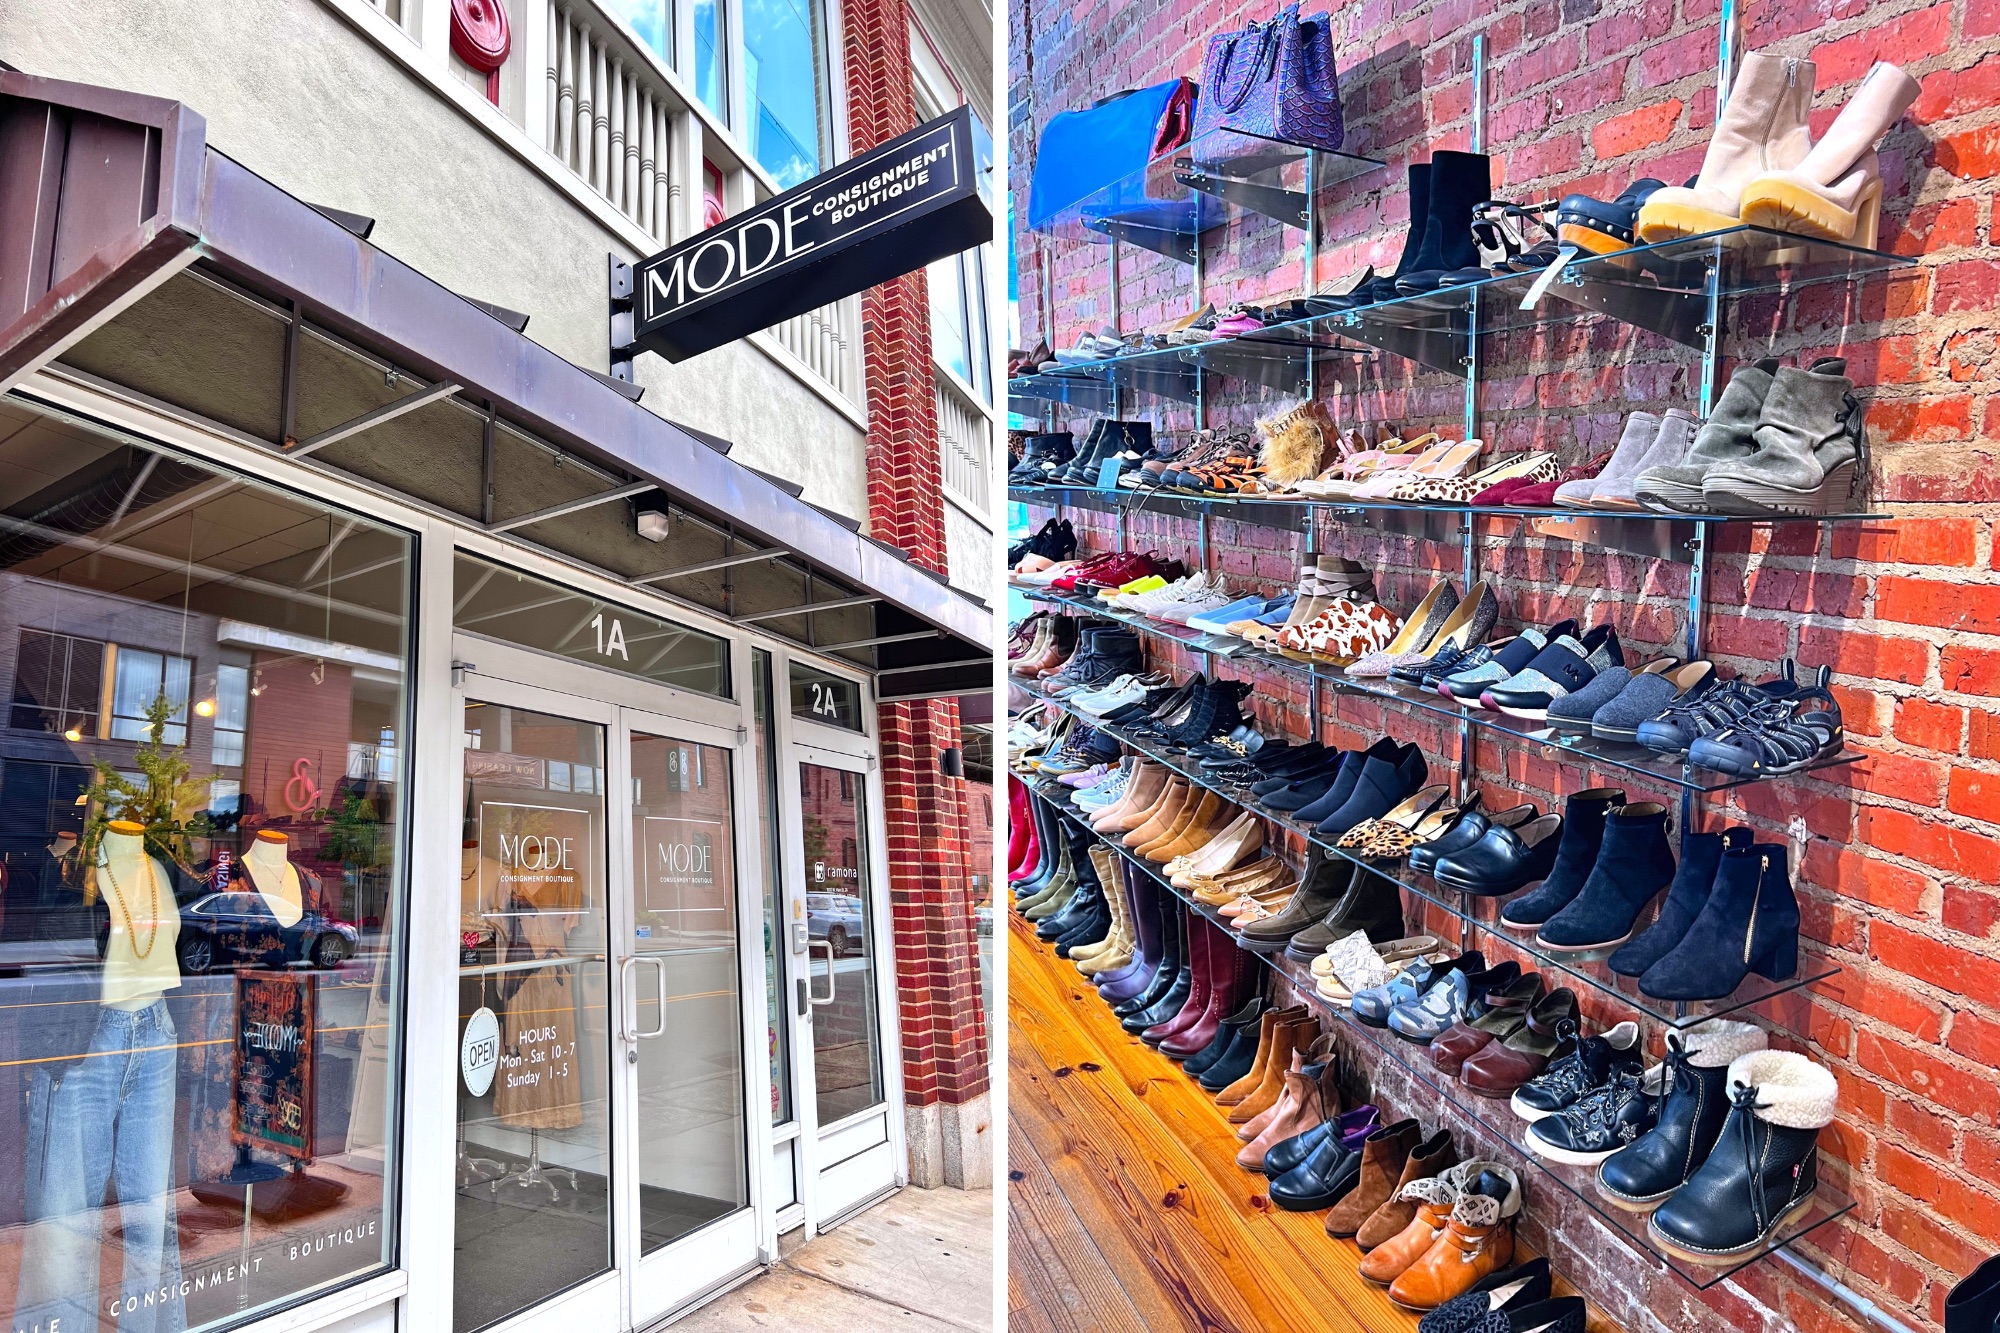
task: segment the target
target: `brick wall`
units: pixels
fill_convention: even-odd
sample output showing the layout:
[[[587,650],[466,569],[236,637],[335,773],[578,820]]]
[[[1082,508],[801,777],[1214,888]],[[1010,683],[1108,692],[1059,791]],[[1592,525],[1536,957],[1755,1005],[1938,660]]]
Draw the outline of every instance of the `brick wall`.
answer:
[[[1709,562],[1706,644],[1726,671],[1763,675],[1781,655],[1834,666],[1850,733],[1868,761],[1699,802],[1703,828],[1747,820],[1771,838],[1802,837],[1797,874],[1808,954],[1838,962],[1843,974],[1805,995],[1760,1007],[1783,1041],[1831,1065],[1841,1081],[1840,1119],[1822,1140],[1830,1177],[1860,1199],[1854,1217],[1802,1247],[1814,1261],[1917,1327],[1936,1327],[1948,1287],[2000,1241],[2000,572],[2000,413],[1993,408],[1996,190],[2000,156],[2000,4],[1781,0],[1743,6],[1738,48],[1814,59],[1820,129],[1877,57],[1897,61],[1923,81],[1924,97],[1884,143],[1884,247],[1920,260],[1910,274],[1738,303],[1723,346],[1731,356],[1845,354],[1869,404],[1873,499],[1896,518],[1863,526],[1731,530]],[[1530,202],[1574,189],[1609,196],[1644,174],[1676,181],[1696,171],[1713,119],[1718,7],[1712,0],[1369,3],[1334,9],[1350,145],[1391,165],[1322,193],[1321,285],[1365,262],[1393,266],[1407,219],[1404,164],[1471,141],[1471,35],[1487,36],[1487,139],[1498,197]],[[1478,432],[1500,448],[1549,447],[1571,462],[1608,448],[1629,410],[1695,405],[1700,363],[1693,351],[1611,321],[1565,321],[1483,338]],[[1275,4],[1009,0],[1011,187],[1026,190],[1039,128],[1057,111],[1198,68],[1208,33],[1274,12]],[[1631,1330],[1853,1328],[1850,1316],[1769,1260],[1709,1292],[1696,1291],[1579,1218],[1551,1218],[1559,1191],[1540,1188],[1542,1232],[1610,1317]],[[1682,638],[1689,565],[1529,537],[1518,523],[1482,527],[1478,565],[1499,582],[1504,630],[1569,615],[1612,620],[1635,654],[1664,650]],[[1023,339],[1061,345],[1111,319],[1108,249],[1018,236]],[[1343,419],[1462,431],[1463,381],[1374,356],[1336,367],[1326,391]],[[1205,297],[1221,302],[1296,294],[1304,281],[1300,233],[1254,217],[1204,239]],[[1322,522],[1310,549],[1368,560],[1387,603],[1407,611],[1436,575],[1459,570],[1458,548]],[[1480,738],[1477,759],[1490,790],[1526,791],[1540,801],[1606,779],[1647,800],[1674,796],[1621,772],[1580,770],[1523,746]],[[1210,531],[1211,564],[1249,585],[1272,589],[1293,578],[1305,537],[1216,520]],[[1151,327],[1193,305],[1192,269],[1121,247],[1121,328]],[[1388,730],[1449,763],[1457,740],[1411,710],[1325,696],[1326,738],[1352,742]],[[1263,677],[1252,706],[1296,734],[1306,730],[1306,695],[1291,677]],[[1193,558],[1198,539],[1191,521],[1133,515],[1129,544]],[[1285,399],[1244,393],[1211,407],[1211,422],[1243,421]],[[1142,397],[1133,411],[1172,431],[1192,425],[1187,408]],[[1113,543],[1113,519],[1077,514],[1087,549]]]
[[[906,1101],[914,1106],[964,1104],[988,1090],[986,1034],[981,1000],[970,876],[987,872],[991,861],[973,862],[966,782],[939,774],[937,752],[961,744],[955,700],[883,705],[879,714]],[[863,293],[864,351],[869,413],[868,462],[869,532],[909,552],[914,561],[941,573],[948,572],[925,274],[919,270]],[[850,0],[842,8],[851,148],[858,155],[917,124],[910,65],[908,7],[902,0]]]

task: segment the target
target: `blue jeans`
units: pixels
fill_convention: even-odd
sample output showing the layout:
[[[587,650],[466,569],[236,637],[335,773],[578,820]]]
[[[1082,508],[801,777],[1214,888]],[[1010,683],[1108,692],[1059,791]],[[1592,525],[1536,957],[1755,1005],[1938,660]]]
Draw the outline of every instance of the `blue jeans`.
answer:
[[[25,1333],[96,1333],[102,1324],[125,1333],[181,1333],[186,1324],[172,1192],[178,1038],[164,1001],[136,1011],[102,1010],[87,1056],[53,1075],[37,1069],[30,1086],[25,1179],[27,1226],[14,1328]],[[116,1183],[124,1271],[115,1314],[99,1292],[99,1263],[107,1185]]]

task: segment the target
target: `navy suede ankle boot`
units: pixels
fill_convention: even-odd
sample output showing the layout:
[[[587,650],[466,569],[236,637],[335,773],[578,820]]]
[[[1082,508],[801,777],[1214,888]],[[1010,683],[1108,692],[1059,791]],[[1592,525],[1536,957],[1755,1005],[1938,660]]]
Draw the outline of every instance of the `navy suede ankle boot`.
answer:
[[[1674,880],[1675,862],[1668,836],[1668,811],[1662,803],[1641,801],[1616,807],[1608,815],[1597,861],[1577,896],[1541,926],[1536,942],[1553,950],[1570,951],[1606,948],[1623,943],[1629,938],[1642,911]]]
[[[1753,830],[1739,826],[1718,834],[1683,833],[1677,872],[1660,913],[1649,927],[1610,956],[1608,966],[1621,975],[1637,977],[1677,946],[1698,917],[1707,900],[1726,846],[1747,846],[1755,840]]]
[[[1538,887],[1507,904],[1501,914],[1504,924],[1516,927],[1539,927],[1573,899],[1582,888],[1596,862],[1609,810],[1625,802],[1623,790],[1601,787],[1575,792],[1568,799],[1564,813],[1561,840],[1553,868]]]
[[[1639,981],[1641,991],[1654,998],[1672,1000],[1714,1000],[1734,993],[1752,970],[1770,981],[1785,981],[1796,973],[1799,910],[1789,877],[1786,847],[1782,844],[1758,843],[1725,848],[1711,893],[1701,913],[1677,947],[1649,968]]]

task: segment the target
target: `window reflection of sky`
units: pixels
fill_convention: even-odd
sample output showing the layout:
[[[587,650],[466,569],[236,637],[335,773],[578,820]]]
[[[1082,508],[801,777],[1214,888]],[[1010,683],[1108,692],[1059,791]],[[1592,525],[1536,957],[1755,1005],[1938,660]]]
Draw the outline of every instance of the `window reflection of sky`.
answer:
[[[671,62],[672,21],[670,3],[666,0],[598,0],[604,9],[627,24],[640,41],[665,60]]]
[[[820,171],[822,77],[816,50],[814,15],[806,6],[815,0],[742,0],[748,102],[754,109],[751,151],[783,188],[788,188]]]

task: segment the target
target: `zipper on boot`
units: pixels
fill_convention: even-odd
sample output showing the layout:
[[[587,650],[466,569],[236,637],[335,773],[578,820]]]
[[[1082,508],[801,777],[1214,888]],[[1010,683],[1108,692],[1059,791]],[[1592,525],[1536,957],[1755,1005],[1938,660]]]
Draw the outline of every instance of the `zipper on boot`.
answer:
[[[1746,968],[1750,967],[1756,921],[1761,900],[1764,874],[1768,871],[1769,856],[1760,856],[1760,867],[1758,885],[1754,896],[1746,930],[1743,961]]]

